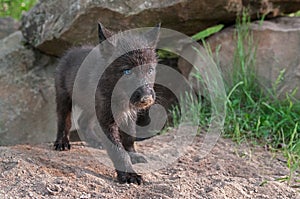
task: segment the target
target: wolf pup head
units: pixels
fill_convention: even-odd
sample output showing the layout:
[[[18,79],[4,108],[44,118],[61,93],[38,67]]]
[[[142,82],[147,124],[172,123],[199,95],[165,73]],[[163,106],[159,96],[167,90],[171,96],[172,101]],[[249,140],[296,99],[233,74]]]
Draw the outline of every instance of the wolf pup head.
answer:
[[[119,80],[118,92],[123,101],[126,100],[130,102],[130,107],[138,110],[145,109],[155,103],[155,93],[153,88],[156,74],[157,56],[155,51],[160,29],[160,24],[145,33],[135,34],[124,34],[120,33],[116,35],[111,31],[107,29],[100,23],[98,25],[98,35],[100,43],[106,40],[110,47],[110,51],[115,51],[111,53],[122,55],[116,58],[111,65],[108,70],[111,75],[110,76],[111,85],[114,86]],[[132,88],[136,88],[133,91]]]

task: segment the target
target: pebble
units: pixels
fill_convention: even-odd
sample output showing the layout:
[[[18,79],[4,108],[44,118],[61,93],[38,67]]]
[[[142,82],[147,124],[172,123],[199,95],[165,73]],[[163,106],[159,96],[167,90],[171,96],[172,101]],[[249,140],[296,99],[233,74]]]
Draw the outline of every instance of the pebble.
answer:
[[[57,185],[51,185],[51,184],[46,187],[48,188],[46,188],[49,193],[49,194],[54,195],[56,195],[62,191],[61,187]]]
[[[91,198],[91,194],[88,194],[86,193],[84,191],[80,197],[80,199],[87,199]]]

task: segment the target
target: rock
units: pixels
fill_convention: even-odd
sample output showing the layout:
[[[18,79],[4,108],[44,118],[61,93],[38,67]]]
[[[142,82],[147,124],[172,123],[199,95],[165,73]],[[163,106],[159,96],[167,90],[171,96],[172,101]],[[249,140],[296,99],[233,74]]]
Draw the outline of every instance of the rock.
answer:
[[[18,30],[18,29],[20,25],[21,24],[13,19],[14,18],[7,17],[3,18],[0,18],[0,39],[2,39],[6,37],[12,33]]]
[[[54,61],[52,67],[51,63],[53,59],[35,52],[31,49],[26,48],[23,44],[24,40],[22,33],[19,31],[12,34],[0,41],[0,111],[0,145],[3,145],[19,143],[31,143],[54,140],[55,134],[55,97],[54,99],[53,77]]]
[[[116,31],[139,27],[153,26],[159,22],[162,22],[164,28],[168,28],[176,30],[189,35],[196,33],[206,28],[220,23],[229,24],[234,22],[237,14],[242,10],[243,6],[250,7],[250,12],[253,18],[257,17],[257,13],[262,13],[266,14],[271,13],[275,16],[280,12],[294,12],[300,9],[300,0],[289,1],[281,0],[256,1],[226,0],[210,1],[212,0],[177,0],[171,1],[149,0],[145,1],[141,0],[117,1],[111,0],[91,0],[87,1],[69,0],[62,1],[58,0],[49,1],[41,0],[35,7],[22,18],[22,31],[25,38],[30,44],[44,52],[53,55],[61,55],[65,50],[74,45],[90,43],[97,43],[97,21],[99,20],[105,25]]]
[[[300,61],[299,57],[300,45],[300,18],[281,17],[268,21],[264,21],[261,25],[259,20],[250,24],[250,28],[254,41],[253,41],[256,52],[251,55],[256,56],[255,68],[257,79],[263,88],[272,89],[276,85],[277,98],[285,98],[286,94],[293,92],[295,88],[300,88]],[[236,44],[235,30],[233,27],[229,27],[207,39],[207,43],[211,46],[213,52],[216,52],[217,46],[221,46],[219,53],[220,66],[225,82],[231,84],[234,55]],[[191,65],[182,59],[180,59],[178,66],[185,76],[194,82],[193,83],[196,90],[203,89],[197,85],[195,80],[191,74],[196,72]],[[295,94],[296,99],[300,99],[300,94],[299,90]],[[199,62],[206,67],[205,63],[201,60],[194,60]],[[282,72],[283,76],[279,82],[278,78]],[[199,50],[204,53],[204,49]]]

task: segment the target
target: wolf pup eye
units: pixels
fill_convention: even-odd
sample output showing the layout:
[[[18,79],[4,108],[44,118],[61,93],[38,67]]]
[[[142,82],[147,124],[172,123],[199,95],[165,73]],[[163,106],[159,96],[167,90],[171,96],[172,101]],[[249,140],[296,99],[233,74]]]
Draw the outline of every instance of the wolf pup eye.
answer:
[[[123,72],[124,75],[128,75],[132,74],[132,70],[130,69],[127,69],[123,70]]]
[[[154,69],[153,68],[149,68],[148,73],[150,76],[154,71]]]

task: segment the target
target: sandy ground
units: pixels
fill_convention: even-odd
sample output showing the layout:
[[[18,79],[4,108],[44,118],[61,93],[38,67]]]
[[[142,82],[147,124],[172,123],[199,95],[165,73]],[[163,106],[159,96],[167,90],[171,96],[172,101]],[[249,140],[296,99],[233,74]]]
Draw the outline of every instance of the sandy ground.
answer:
[[[237,145],[230,140],[220,138],[211,153],[204,158],[199,158],[199,152],[201,148],[201,137],[196,137],[193,145],[189,146],[187,153],[165,168],[155,171],[143,174],[144,182],[141,186],[133,184],[119,184],[116,180],[116,175],[113,169],[100,163],[91,153],[95,154],[99,157],[105,158],[106,151],[85,146],[83,142],[74,142],[71,150],[61,152],[53,151],[51,143],[35,145],[20,145],[8,147],[0,147],[0,198],[60,198],[76,198],[80,199],[97,198],[196,198],[214,199],[219,198],[230,198],[289,199],[300,199],[300,176],[299,171],[294,174],[294,178],[289,183],[278,180],[290,174],[286,166],[285,158],[279,153],[270,152],[259,146]],[[160,136],[137,143],[139,151],[151,150],[151,145],[161,142]]]

